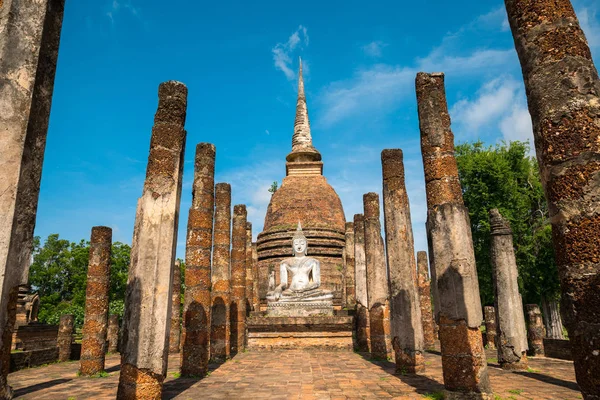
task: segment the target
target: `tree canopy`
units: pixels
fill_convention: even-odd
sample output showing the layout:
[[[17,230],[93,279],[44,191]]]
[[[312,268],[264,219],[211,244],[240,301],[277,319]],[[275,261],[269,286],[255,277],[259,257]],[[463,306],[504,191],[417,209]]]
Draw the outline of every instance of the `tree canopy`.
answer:
[[[40,308],[38,318],[41,323],[57,324],[61,315],[66,314],[73,314],[75,318],[75,325],[80,328],[83,323],[85,304],[88,262],[89,258],[89,242],[82,240],[77,243],[60,238],[58,234],[50,234],[42,245],[39,237],[34,238],[33,260],[29,273],[29,283],[40,296]],[[112,244],[112,251],[110,271],[110,313],[122,315],[130,256],[130,246],[119,241]]]
[[[519,272],[519,283],[524,302],[539,303],[541,297],[556,298],[559,292],[557,268],[555,264],[547,206],[541,184],[536,160],[528,156],[530,144],[516,141],[487,147],[481,142],[459,144],[456,148],[456,155],[465,204],[468,209],[473,237],[482,304],[492,305],[494,296],[490,252],[490,228],[488,211],[496,207],[504,217],[509,220],[512,228],[516,259]]]

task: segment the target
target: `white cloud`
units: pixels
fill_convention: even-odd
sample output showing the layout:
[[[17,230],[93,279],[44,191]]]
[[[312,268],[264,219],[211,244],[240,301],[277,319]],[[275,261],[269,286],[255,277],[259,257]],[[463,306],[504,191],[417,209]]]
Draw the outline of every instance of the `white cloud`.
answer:
[[[485,84],[477,93],[475,99],[471,100],[467,99],[463,99],[457,102],[451,109],[450,114],[454,122],[461,125],[468,134],[476,134],[483,127],[488,126],[491,122],[496,120],[510,110],[515,101],[519,87],[518,83],[511,76],[505,76],[493,80]]]
[[[531,117],[527,108],[522,104],[517,104],[512,107],[511,112],[502,119],[499,126],[504,139],[507,141],[513,141],[517,140],[522,141],[529,141],[531,145],[531,152],[533,152],[533,131]]]
[[[516,68],[519,65],[515,50],[512,46],[506,49],[494,49],[482,48],[465,52],[465,41],[480,32],[495,33],[509,29],[504,7],[499,7],[476,18],[456,31],[448,33],[437,47],[433,48],[425,57],[416,58],[411,65],[398,65],[376,64],[368,68],[356,71],[351,79],[334,82],[325,88],[318,99],[322,106],[322,114],[317,116],[316,122],[326,127],[361,113],[388,112],[396,107],[407,98],[414,99],[414,80],[417,72],[422,71],[436,72],[441,71],[458,78],[467,77],[471,78],[505,73],[508,65]],[[365,52],[372,51],[372,55],[377,55],[380,49],[376,41],[362,48]]]
[[[304,26],[300,25],[297,30],[290,35],[286,42],[276,44],[272,51],[275,68],[282,71],[286,76],[288,80],[292,80],[296,77],[294,72],[291,68],[292,62],[291,54],[298,48],[306,47],[309,43],[309,39],[306,28]]]
[[[361,47],[364,53],[368,56],[376,58],[381,57],[383,48],[387,46],[387,44],[381,41],[373,41]]]
[[[119,13],[123,11],[129,12],[132,15],[138,17],[140,16],[139,8],[135,7],[130,0],[112,0],[110,8],[106,15],[111,21],[114,25],[115,20],[115,16]]]
[[[366,113],[375,110],[384,112],[396,106],[408,97],[413,98],[414,94],[414,80],[418,71],[443,71],[454,76],[467,76],[482,72],[488,72],[505,68],[506,63],[516,56],[514,50],[478,50],[466,56],[451,56],[443,55],[437,48],[433,53],[422,59],[417,60],[416,66],[408,67],[377,64],[367,69],[359,70],[352,79],[335,82],[326,87],[318,100],[323,107],[323,111],[317,123],[329,126],[358,113]]]

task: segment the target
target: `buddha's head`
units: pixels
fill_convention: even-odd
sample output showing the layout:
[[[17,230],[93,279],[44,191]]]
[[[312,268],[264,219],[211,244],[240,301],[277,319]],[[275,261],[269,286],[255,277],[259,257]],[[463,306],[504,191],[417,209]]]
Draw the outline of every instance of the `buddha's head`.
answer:
[[[292,243],[293,253],[294,256],[302,254],[303,255],[307,255],[307,249],[308,245],[306,237],[304,236],[300,222],[299,221],[297,229],[292,239]]]

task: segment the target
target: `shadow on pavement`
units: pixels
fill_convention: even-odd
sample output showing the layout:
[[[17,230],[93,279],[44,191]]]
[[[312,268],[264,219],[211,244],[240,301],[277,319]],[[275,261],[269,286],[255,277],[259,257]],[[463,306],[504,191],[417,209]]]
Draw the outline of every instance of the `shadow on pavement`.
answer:
[[[57,379],[45,382],[40,383],[30,386],[21,388],[14,391],[14,398],[18,398],[25,395],[41,390],[65,383],[69,382],[73,379],[61,378],[62,379]]]

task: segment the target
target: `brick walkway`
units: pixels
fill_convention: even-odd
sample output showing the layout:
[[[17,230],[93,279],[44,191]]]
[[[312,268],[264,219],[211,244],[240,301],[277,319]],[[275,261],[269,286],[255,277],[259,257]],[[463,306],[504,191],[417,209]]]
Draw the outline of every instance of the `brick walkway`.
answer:
[[[372,362],[356,353],[346,352],[314,352],[288,351],[284,352],[250,352],[239,354],[224,364],[214,367],[209,376],[201,380],[177,378],[179,355],[170,356],[168,377],[165,383],[164,399],[271,399],[343,399],[380,398],[423,399],[426,394],[442,391],[441,357],[435,354],[426,354],[427,372],[421,375],[394,376],[394,364],[387,362]],[[72,400],[93,399],[115,399],[118,378],[119,355],[107,356],[107,368],[110,376],[99,378],[80,378],[75,375],[80,364],[76,361],[19,371],[9,375],[9,381],[17,393],[15,399],[33,399],[37,400],[56,399]],[[498,399],[582,399],[575,382],[572,363],[556,359],[534,358],[530,360],[531,372],[513,373],[502,371],[494,360],[490,359],[490,373],[492,384]],[[491,351],[487,354],[491,358],[496,355]]]

